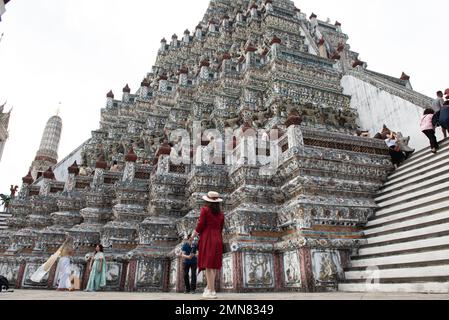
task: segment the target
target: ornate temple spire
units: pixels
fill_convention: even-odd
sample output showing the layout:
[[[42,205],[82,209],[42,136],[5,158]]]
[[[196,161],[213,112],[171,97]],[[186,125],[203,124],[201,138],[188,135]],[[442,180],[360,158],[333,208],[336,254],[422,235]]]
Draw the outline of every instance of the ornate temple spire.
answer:
[[[33,162],[31,168],[32,176],[35,180],[42,176],[44,172],[48,170],[48,168],[53,166],[57,164],[58,156],[58,151],[62,130],[62,119],[58,116],[52,116],[48,121],[44,130],[39,149]]]

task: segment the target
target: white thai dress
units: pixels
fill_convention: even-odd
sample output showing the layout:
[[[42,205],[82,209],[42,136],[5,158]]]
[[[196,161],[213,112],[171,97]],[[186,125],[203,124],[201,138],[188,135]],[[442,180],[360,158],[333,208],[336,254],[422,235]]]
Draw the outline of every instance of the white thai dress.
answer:
[[[72,286],[70,279],[71,273],[71,267],[70,258],[68,257],[61,257],[59,263],[58,284],[58,289],[70,289]]]

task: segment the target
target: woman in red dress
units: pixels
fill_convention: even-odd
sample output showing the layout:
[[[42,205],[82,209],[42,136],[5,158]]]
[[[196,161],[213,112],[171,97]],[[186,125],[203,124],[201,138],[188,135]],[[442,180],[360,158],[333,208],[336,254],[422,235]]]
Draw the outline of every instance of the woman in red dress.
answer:
[[[218,271],[222,268],[223,242],[222,233],[224,225],[224,215],[220,207],[220,203],[223,202],[218,193],[214,192],[209,192],[208,195],[203,197],[207,204],[201,209],[201,214],[196,228],[193,237],[200,236],[198,247],[198,264],[199,272],[206,270],[207,286],[202,297],[209,299],[216,299],[215,284],[215,279]]]

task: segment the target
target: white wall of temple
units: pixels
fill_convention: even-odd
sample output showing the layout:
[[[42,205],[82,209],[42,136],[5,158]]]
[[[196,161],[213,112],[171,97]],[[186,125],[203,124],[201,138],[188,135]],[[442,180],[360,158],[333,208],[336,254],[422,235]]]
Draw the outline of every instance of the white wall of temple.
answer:
[[[423,113],[424,109],[410,102],[378,88],[353,76],[345,75],[341,82],[344,89],[344,94],[351,95],[351,107],[358,110],[359,114],[359,119],[358,124],[362,129],[370,131],[370,135],[372,136],[381,131],[384,124],[390,129],[396,132],[400,132],[405,136],[411,136],[410,146],[418,150],[429,146],[429,142],[425,135],[420,131],[420,119]],[[441,140],[443,136],[440,129],[437,129],[437,137]]]
[[[56,165],[53,171],[54,171],[55,175],[57,181],[66,181],[68,177],[68,169],[76,160],[78,165],[80,165],[82,159],[81,154],[83,145],[79,147],[75,150],[68,156]]]

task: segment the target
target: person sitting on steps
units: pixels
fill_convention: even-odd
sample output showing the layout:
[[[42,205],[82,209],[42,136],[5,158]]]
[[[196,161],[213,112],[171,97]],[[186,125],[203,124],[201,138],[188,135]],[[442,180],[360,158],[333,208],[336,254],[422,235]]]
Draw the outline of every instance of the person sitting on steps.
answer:
[[[387,139],[385,141],[387,145],[389,148],[389,152],[392,159],[392,161],[396,169],[400,166],[400,165],[406,158],[405,154],[401,151],[397,141],[395,133],[391,133],[387,135]]]

